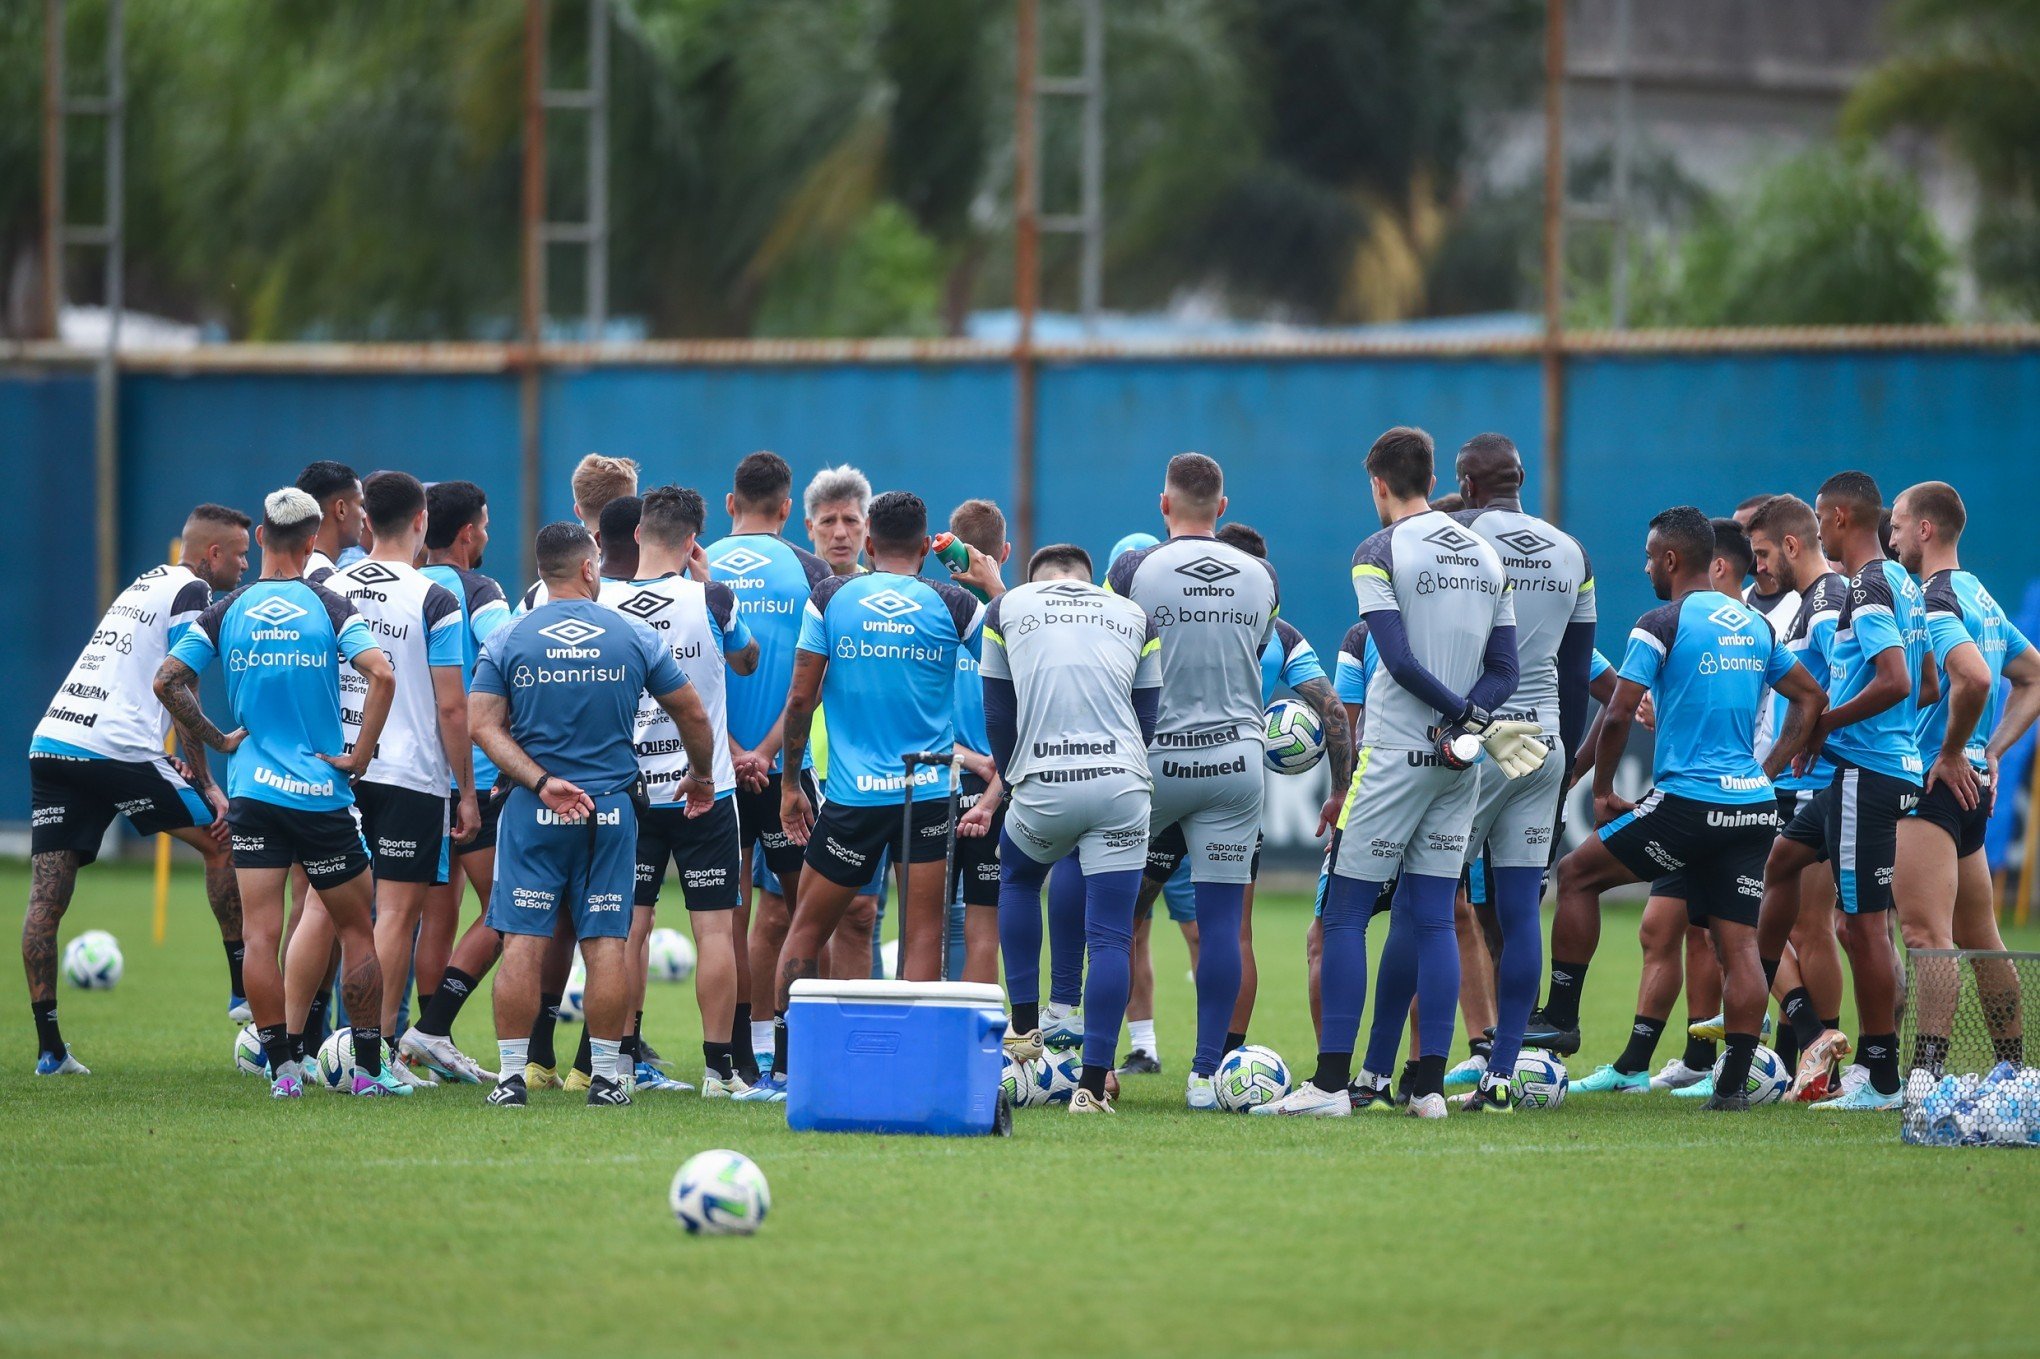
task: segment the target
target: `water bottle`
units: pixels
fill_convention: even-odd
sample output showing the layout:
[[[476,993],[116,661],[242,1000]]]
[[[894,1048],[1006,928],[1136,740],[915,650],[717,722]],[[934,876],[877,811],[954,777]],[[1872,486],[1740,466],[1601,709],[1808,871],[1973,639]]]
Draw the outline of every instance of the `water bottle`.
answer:
[[[953,577],[960,576],[969,569],[970,559],[968,546],[946,530],[931,539],[931,549],[947,568]],[[964,582],[964,587],[982,601],[988,598],[984,591],[973,585]]]

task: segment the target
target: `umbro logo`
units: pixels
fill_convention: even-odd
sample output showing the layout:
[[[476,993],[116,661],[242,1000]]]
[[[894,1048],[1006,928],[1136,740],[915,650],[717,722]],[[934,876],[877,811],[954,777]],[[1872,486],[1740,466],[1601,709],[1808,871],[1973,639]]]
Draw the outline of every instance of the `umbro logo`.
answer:
[[[1063,581],[1041,586],[1040,594],[1069,598],[1085,597],[1093,593],[1093,588],[1072,581]]]
[[[1555,542],[1529,529],[1521,529],[1497,535],[1497,541],[1526,557],[1550,551],[1556,546]]]
[[[769,564],[771,559],[765,555],[745,546],[739,546],[712,560],[713,568],[735,575],[747,574]]]
[[[922,605],[895,589],[889,587],[858,600],[859,604],[886,619],[892,620],[921,610]]]
[[[616,606],[619,612],[643,620],[650,620],[673,602],[671,598],[650,590],[636,592],[628,599]]]
[[[1474,545],[1475,539],[1451,524],[1447,524],[1424,536],[1423,540],[1452,553],[1463,553]]]
[[[379,585],[393,583],[400,579],[399,575],[383,563],[371,560],[366,560],[355,565],[344,573],[352,580],[358,583],[368,585]]]
[[[165,566],[159,566],[141,574],[137,580],[151,580],[165,576],[169,568]]]
[[[271,596],[246,610],[246,616],[268,626],[279,626],[306,616],[308,610],[280,596]]]
[[[605,628],[576,618],[568,618],[538,629],[539,634],[564,646],[576,647],[604,634]]]
[[[1187,577],[1205,585],[1210,585],[1239,574],[1239,569],[1214,556],[1206,555],[1174,568],[1177,574]]]
[[[1719,628],[1726,630],[1736,630],[1747,626],[1751,622],[1750,615],[1741,607],[1732,603],[1725,603],[1707,616],[1707,621]]]

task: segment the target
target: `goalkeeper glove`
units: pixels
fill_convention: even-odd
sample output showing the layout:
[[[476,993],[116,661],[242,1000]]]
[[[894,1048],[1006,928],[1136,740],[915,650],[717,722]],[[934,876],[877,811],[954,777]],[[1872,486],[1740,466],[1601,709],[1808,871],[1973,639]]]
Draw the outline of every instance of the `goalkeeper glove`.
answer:
[[[1486,711],[1470,706],[1466,715],[1439,735],[1438,750],[1447,767],[1458,769],[1470,767],[1482,748],[1506,777],[1513,780],[1536,771],[1550,752],[1541,739],[1542,729],[1537,723],[1508,720],[1496,721]]]

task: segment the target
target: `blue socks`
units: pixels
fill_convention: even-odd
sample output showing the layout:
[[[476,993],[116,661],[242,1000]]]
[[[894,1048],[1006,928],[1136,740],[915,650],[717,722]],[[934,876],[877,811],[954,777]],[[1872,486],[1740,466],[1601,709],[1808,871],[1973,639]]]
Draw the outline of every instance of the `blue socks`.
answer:
[[[1009,1000],[1015,1012],[1014,1028],[1022,1033],[1039,1025],[1031,1020],[1023,1025],[1020,1021],[1024,1010],[1029,1017],[1038,1011],[1040,957],[1042,938],[1041,890],[1051,867],[1032,858],[1002,829],[1000,849],[1001,879],[998,912],[1001,955]]]
[[[1321,960],[1322,1032],[1318,1070],[1312,1081],[1322,1090],[1333,1091],[1344,1088],[1351,1080],[1351,1060],[1367,990],[1366,930],[1382,885],[1334,874],[1327,879],[1322,917],[1323,939]]]
[[[1494,868],[1495,904],[1501,930],[1503,951],[1496,964],[1497,1027],[1489,1059],[1489,1071],[1505,1078],[1513,1073],[1530,1012],[1535,1006],[1543,964],[1539,909],[1542,892],[1542,870],[1526,867]]]
[[[1049,877],[1047,905],[1050,970],[1049,1000],[1056,1005],[1076,1007],[1084,995],[1085,945],[1088,931],[1086,879],[1075,852],[1056,863]]]
[[[1408,1009],[1413,998],[1419,1007],[1419,1052],[1442,1063],[1456,1026],[1460,975],[1454,921],[1457,879],[1405,873],[1401,876],[1391,912],[1390,932],[1382,951],[1376,989],[1376,1010],[1365,1062],[1366,1070],[1382,1076],[1393,1072]]]
[[[1084,939],[1089,951],[1089,969],[1082,986],[1085,1021],[1083,1064],[1087,1072],[1097,1069],[1100,1093],[1103,1073],[1113,1068],[1118,1038],[1130,992],[1130,948],[1135,907],[1142,871],[1132,869],[1077,877],[1084,888]],[[1053,926],[1053,887],[1050,918]]]
[[[1194,883],[1199,940],[1199,955],[1196,970],[1197,1016],[1197,1042],[1191,1070],[1204,1077],[1214,1073],[1221,1058],[1240,989],[1242,966],[1240,939],[1245,883]]]

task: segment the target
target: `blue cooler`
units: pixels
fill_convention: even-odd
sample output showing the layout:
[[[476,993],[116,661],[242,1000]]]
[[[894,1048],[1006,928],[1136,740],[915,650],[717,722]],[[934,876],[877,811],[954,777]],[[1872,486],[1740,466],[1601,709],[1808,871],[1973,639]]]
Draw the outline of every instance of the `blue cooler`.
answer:
[[[801,980],[792,985],[788,1018],[789,1059],[788,1126],[797,1130],[985,1136],[996,1128],[1006,1020],[1003,991],[991,984],[857,980]]]

